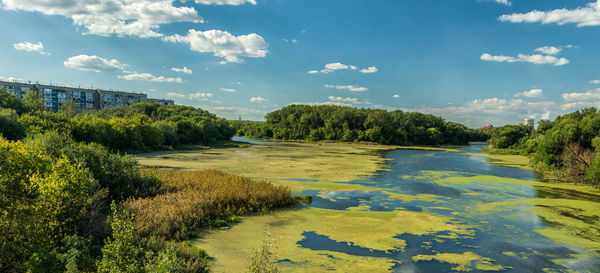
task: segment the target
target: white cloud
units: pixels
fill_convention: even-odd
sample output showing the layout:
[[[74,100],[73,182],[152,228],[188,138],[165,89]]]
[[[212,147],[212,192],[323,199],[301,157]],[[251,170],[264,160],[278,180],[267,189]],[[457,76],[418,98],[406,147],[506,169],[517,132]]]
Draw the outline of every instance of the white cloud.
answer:
[[[186,98],[192,100],[208,101],[208,98],[210,98],[214,96],[214,94],[210,93],[199,92],[188,94],[179,93],[173,92],[169,92],[168,94],[167,92],[167,97],[178,98]]]
[[[180,83],[184,82],[183,81],[182,79],[178,77],[174,78],[173,77],[155,76],[149,73],[129,73],[131,74],[123,75],[119,75],[118,78],[120,79],[132,81],[131,80],[147,81],[156,82]]]
[[[543,96],[543,90],[541,89],[532,89],[530,90],[515,94],[515,97],[519,97],[522,96],[532,98],[538,98]]]
[[[519,60],[520,60],[531,63],[538,64],[551,64],[555,66],[560,66],[565,65],[569,63],[569,60],[568,60],[564,58],[558,58],[554,56],[546,55],[542,55],[538,54],[532,55],[519,54],[518,56]]]
[[[290,42],[296,44],[299,42],[295,39],[288,39],[282,38],[281,40],[286,43]]]
[[[578,101],[585,101],[600,100],[600,88],[596,88],[598,89],[591,90],[587,92],[583,92],[579,93],[579,92],[568,93],[564,93],[561,95],[565,101],[569,102]]]
[[[580,7],[573,9],[567,9],[565,8],[548,11],[540,11],[536,10],[525,13],[515,13],[508,15],[503,15],[499,17],[499,20],[504,22],[521,23],[535,23],[550,24],[555,23],[559,25],[570,24],[575,24],[579,27],[590,26],[600,26],[600,0],[596,0],[598,1],[589,3],[584,7]]]
[[[6,10],[38,12],[49,15],[59,15],[71,19],[76,26],[83,27],[85,34],[92,34],[102,36],[135,36],[144,38],[155,37],[163,37],[161,33],[157,32],[161,25],[179,22],[203,23],[202,19],[193,7],[187,7],[173,4],[176,0],[68,0],[1,0],[2,8]],[[237,2],[235,1],[212,1],[206,0],[206,2]]]
[[[38,52],[45,55],[51,55],[48,53],[43,51],[44,47],[41,41],[35,44],[30,42],[22,42],[20,43],[14,43],[13,46],[16,50],[22,51],[33,52]]]
[[[485,61],[504,62],[516,62],[519,61],[515,58],[510,56],[498,55],[495,56],[488,53],[485,53],[481,55],[480,59]]]
[[[167,97],[180,98],[184,98],[187,96],[184,94],[173,92],[168,92],[167,95]]]
[[[392,98],[400,98],[400,95],[396,94],[392,96],[394,97]]]
[[[259,103],[267,101],[268,100],[262,97],[258,96],[259,97],[252,97],[250,100],[250,102],[255,102]]]
[[[172,71],[182,73],[188,74],[192,74],[193,71],[184,66],[183,68],[171,68]]]
[[[236,89],[230,88],[220,88],[220,90],[224,92],[228,92],[232,93],[237,91]]]
[[[102,72],[106,72],[123,70],[126,65],[120,63],[118,60],[114,59],[109,60],[97,56],[83,55],[76,56],[70,57],[63,63],[67,68],[75,69],[85,71]]]
[[[508,0],[493,0],[497,3],[502,4],[510,6],[511,4],[512,3]]]
[[[331,88],[341,90],[348,90],[354,92],[361,92],[368,91],[368,88],[358,86],[350,85],[332,85],[326,84],[325,87],[327,88]]]
[[[535,51],[543,53],[549,55],[555,55],[561,52],[562,50],[563,49],[551,46],[546,46],[542,47],[535,49]]]
[[[214,96],[214,94],[212,93],[196,92],[197,93],[190,94],[189,97],[191,99],[205,98],[209,98]]]
[[[379,72],[378,71],[377,67],[373,66],[366,68],[360,70],[361,73],[366,73],[364,74],[373,73]]]
[[[329,101],[334,102],[341,102],[345,103],[358,104],[360,103],[357,98],[345,97],[347,98],[340,97],[330,96],[328,97]]]
[[[244,4],[249,3],[253,5],[257,5],[256,0],[195,0],[195,2],[199,4],[212,5],[240,5]]]
[[[565,102],[560,108],[565,111],[570,111],[587,107],[600,107],[600,88],[595,89],[585,92],[580,92],[564,93],[561,95]]]
[[[592,80],[588,83],[593,84],[600,84],[600,79],[595,79],[597,80]]]
[[[6,77],[0,76],[0,81],[6,81],[10,82],[21,81],[23,80],[21,78],[13,77]]]
[[[321,73],[326,74],[334,72],[340,70],[358,70],[358,66],[344,64],[340,62],[336,62],[334,63],[329,63],[325,65],[323,69],[319,70],[309,70],[308,73],[311,74],[316,74]],[[365,73],[372,73],[377,72],[377,68],[375,66],[360,70],[360,72]]]
[[[212,53],[218,57],[226,59],[220,62],[223,64],[228,63],[239,63],[243,61],[240,57],[259,58],[264,58],[268,52],[268,45],[260,35],[253,33],[245,35],[235,36],[225,31],[218,30],[198,31],[190,29],[186,36],[176,35],[164,37],[163,40],[175,43],[182,43],[189,44],[191,50],[203,53]]]
[[[489,98],[485,99],[480,99],[472,100],[460,106],[452,106],[436,108],[430,107],[420,107],[403,110],[410,111],[416,111],[438,115],[450,120],[458,121],[469,126],[482,126],[486,124],[503,125],[507,123],[518,122],[522,122],[524,118],[544,119],[548,119],[552,113],[557,114],[557,107],[556,103],[551,101],[529,102],[522,99],[512,99]]]
[[[499,55],[495,56],[488,53],[485,53],[481,55],[480,59],[484,61],[503,62],[513,63],[516,62],[527,62],[535,64],[550,64],[554,66],[560,66],[568,64],[569,60],[565,58],[559,58],[554,56],[537,54],[532,55],[522,54],[518,54],[518,57]]]

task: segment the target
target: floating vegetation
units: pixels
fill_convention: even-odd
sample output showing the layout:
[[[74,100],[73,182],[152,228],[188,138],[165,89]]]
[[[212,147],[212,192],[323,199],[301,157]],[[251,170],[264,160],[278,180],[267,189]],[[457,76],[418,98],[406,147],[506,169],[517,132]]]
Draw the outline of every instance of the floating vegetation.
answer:
[[[417,269],[424,272],[459,271],[500,271],[505,270],[562,272],[571,270],[594,273],[599,266],[600,235],[598,230],[600,210],[600,191],[573,185],[537,182],[535,174],[529,170],[513,168],[523,160],[517,156],[504,157],[505,167],[484,159],[485,154],[466,154],[444,150],[398,150],[384,152],[385,158],[379,155],[389,147],[374,145],[283,143],[257,143],[246,149],[219,149],[220,156],[194,152],[169,155],[177,160],[164,160],[157,156],[144,157],[141,161],[147,164],[165,165],[182,163],[187,168],[221,168],[230,173],[246,173],[250,176],[271,179],[274,184],[288,186],[293,192],[312,197],[312,204],[261,216],[243,217],[240,223],[227,230],[210,230],[194,243],[215,258],[213,270],[217,272],[241,272],[247,267],[246,258],[251,249],[259,243],[262,227],[269,224],[273,236],[279,240],[278,265],[282,272],[317,272],[330,271],[353,272],[385,272]],[[468,147],[456,149],[461,152],[474,150]]]

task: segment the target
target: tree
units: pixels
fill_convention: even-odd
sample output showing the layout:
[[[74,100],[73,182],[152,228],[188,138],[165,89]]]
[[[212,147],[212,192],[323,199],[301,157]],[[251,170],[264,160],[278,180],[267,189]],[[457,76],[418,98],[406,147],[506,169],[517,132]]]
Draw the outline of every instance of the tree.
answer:
[[[22,99],[23,104],[25,109],[26,108],[28,112],[39,112],[44,110],[45,108],[43,99],[40,97],[38,92],[34,90],[30,90],[25,93],[25,94]]]
[[[144,273],[145,258],[143,250],[135,233],[133,222],[134,216],[117,207],[114,201],[111,204],[112,216],[107,217],[112,231],[110,238],[106,239],[104,247],[102,249],[102,259],[97,262],[98,272],[101,273]]]
[[[16,111],[12,109],[0,108],[0,135],[9,140],[15,140],[22,139],[25,135],[25,130],[22,125],[18,121],[18,116]]]

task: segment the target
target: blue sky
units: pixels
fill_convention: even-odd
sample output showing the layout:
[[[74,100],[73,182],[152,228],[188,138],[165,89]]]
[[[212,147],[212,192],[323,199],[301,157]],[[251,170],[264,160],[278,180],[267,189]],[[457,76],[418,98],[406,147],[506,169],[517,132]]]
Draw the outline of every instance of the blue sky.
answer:
[[[266,113],[293,103],[330,104],[432,113],[474,127],[515,123],[527,118],[549,118],[589,106],[600,106],[600,0],[413,0],[294,0],[0,0],[0,59],[0,77],[6,79],[141,92],[153,97],[174,99],[176,103],[200,107],[227,118],[261,120]]]

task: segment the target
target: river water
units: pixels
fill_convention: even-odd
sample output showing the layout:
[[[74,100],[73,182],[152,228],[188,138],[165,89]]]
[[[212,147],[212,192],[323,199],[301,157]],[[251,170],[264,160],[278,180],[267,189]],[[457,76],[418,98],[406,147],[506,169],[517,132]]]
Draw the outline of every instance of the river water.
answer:
[[[561,244],[537,232],[554,224],[537,215],[531,208],[535,204],[527,204],[520,201],[555,197],[548,188],[525,183],[536,180],[536,174],[528,170],[491,165],[485,157],[445,151],[393,150],[383,154],[389,160],[386,169],[369,178],[349,183],[385,189],[385,191],[368,191],[330,192],[304,191],[314,197],[311,206],[325,209],[344,210],[361,205],[371,211],[388,211],[403,210],[433,213],[452,217],[456,221],[473,227],[474,236],[436,240],[440,234],[421,236],[405,234],[397,237],[407,242],[406,248],[395,252],[376,251],[343,242],[337,242],[311,231],[304,232],[304,239],[298,242],[299,246],[313,250],[322,250],[346,253],[352,255],[387,258],[401,262],[393,270],[397,272],[451,272],[454,265],[434,260],[416,262],[410,258],[419,255],[435,255],[439,253],[459,253],[472,252],[483,257],[493,258],[496,264],[504,266],[502,272],[600,272],[600,260],[597,253],[586,251],[576,244]],[[409,195],[429,194],[436,197],[434,201],[406,201],[389,198],[389,193]],[[485,144],[475,144],[460,149],[466,153],[478,153]],[[582,199],[577,193],[561,194],[561,198]],[[486,209],[489,204],[504,204],[493,209]],[[470,268],[475,272],[479,272],[478,268]]]

